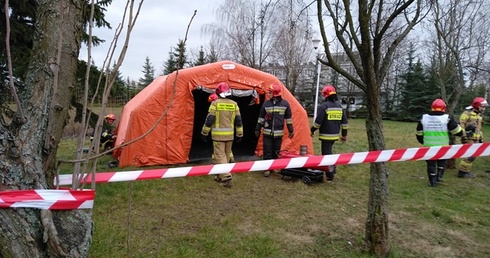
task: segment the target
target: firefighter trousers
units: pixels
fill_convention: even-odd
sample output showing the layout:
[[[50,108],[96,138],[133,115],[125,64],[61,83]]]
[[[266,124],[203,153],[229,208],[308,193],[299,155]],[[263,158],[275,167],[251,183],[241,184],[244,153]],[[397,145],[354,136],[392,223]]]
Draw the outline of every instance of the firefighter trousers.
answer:
[[[232,152],[232,149],[233,141],[213,141],[213,157],[212,155],[213,161],[212,159],[213,164],[222,164],[229,163],[229,159]],[[224,173],[218,175],[218,179],[224,180],[231,179],[231,173]]]

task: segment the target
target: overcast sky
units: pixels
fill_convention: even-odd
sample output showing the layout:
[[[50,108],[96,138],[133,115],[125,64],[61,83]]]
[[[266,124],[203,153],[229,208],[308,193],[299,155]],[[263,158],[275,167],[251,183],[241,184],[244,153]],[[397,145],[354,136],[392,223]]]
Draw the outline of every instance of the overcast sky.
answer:
[[[187,51],[198,50],[201,45],[206,45],[209,38],[201,34],[201,28],[203,24],[215,23],[217,20],[214,15],[215,11],[224,0],[145,0],[131,37],[126,56],[120,70],[124,80],[128,77],[136,81],[143,76],[143,66],[147,55],[156,71],[156,77],[162,70],[163,63],[167,60],[169,54],[170,48],[176,47],[179,39],[183,39],[189,23],[195,9],[197,12],[190,27],[187,42]],[[100,69],[106,57],[109,46],[114,36],[114,31],[120,22],[126,5],[126,0],[114,0],[111,6],[109,6],[106,15],[106,20],[111,23],[112,30],[94,28],[93,34],[105,40],[107,42],[92,49],[92,59],[96,66]],[[87,47],[83,45],[80,55],[80,59],[87,60]],[[118,41],[118,45],[122,45],[125,37],[120,37]],[[120,49],[116,52],[119,56]]]

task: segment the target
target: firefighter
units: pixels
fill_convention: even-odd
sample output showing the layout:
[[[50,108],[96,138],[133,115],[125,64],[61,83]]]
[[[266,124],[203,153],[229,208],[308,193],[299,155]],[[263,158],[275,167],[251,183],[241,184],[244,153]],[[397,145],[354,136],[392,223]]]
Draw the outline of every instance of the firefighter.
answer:
[[[445,146],[449,145],[449,133],[458,136],[462,136],[462,128],[455,120],[446,113],[446,103],[441,99],[435,99],[431,105],[431,112],[422,116],[417,125],[416,130],[416,137],[418,142],[428,147],[437,146]],[[442,159],[438,160],[426,160],[427,166],[427,171],[429,182],[429,186],[436,187],[442,180],[446,166],[447,159]]]
[[[321,142],[321,147],[322,155],[329,155],[333,153],[333,144],[340,139],[343,143],[347,141],[348,123],[348,119],[337,97],[336,89],[332,85],[328,84],[322,89],[321,95],[325,98],[325,102],[317,108],[317,116],[314,121],[313,125],[310,129],[312,138],[317,129],[319,129],[319,139]],[[336,170],[335,165],[331,165],[325,173],[327,181],[333,181]]]
[[[218,99],[218,94],[217,96],[216,92],[214,92],[210,94],[208,98],[208,102],[211,103],[216,100]]]
[[[488,105],[487,101],[482,97],[476,97],[472,102],[471,106],[467,107],[460,117],[460,126],[464,129],[461,138],[461,143],[479,143],[483,142],[482,125],[483,117],[482,119],[482,114],[485,109]],[[461,160],[459,167],[457,176],[461,178],[472,178],[476,177],[471,173],[471,170],[475,157],[469,157]]]
[[[215,93],[217,92],[212,92],[208,97],[208,102],[211,103],[219,98],[217,94]],[[235,162],[233,153],[231,150],[229,158],[229,163],[233,163]]]
[[[231,90],[228,84],[224,82],[217,84],[216,92],[218,99],[211,102],[207,116],[201,132],[203,141],[207,141],[207,137],[211,131],[213,143],[213,151],[212,160],[213,164],[219,164],[228,163],[232,147],[233,142],[240,142],[243,136],[243,124],[239,108],[237,103],[229,98],[231,95]],[[219,182],[226,187],[231,187],[232,176],[230,172],[222,174],[216,175],[215,181]],[[236,129],[236,139],[234,136]]]
[[[255,130],[255,134],[257,138],[260,136],[261,130],[263,127],[263,159],[266,160],[279,158],[279,153],[281,149],[283,135],[284,134],[285,123],[288,129],[288,137],[293,139],[294,133],[292,119],[292,112],[289,104],[286,100],[282,99],[281,92],[281,87],[277,84],[272,84],[266,89],[270,98],[266,101],[265,101],[260,110],[257,124]],[[263,173],[264,177],[269,177],[272,171],[268,170]]]
[[[103,151],[104,149],[104,151],[108,149],[113,148],[114,144],[113,143],[116,136],[114,134],[114,127],[113,125],[117,117],[113,114],[107,114],[104,118],[103,129],[103,133],[102,131],[100,142],[101,146],[104,146]]]

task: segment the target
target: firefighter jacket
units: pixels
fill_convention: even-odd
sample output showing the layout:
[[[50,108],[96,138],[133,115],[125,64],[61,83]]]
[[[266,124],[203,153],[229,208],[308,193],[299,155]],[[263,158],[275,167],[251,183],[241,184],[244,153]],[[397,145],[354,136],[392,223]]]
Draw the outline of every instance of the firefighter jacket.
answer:
[[[243,137],[243,124],[238,105],[235,101],[225,98],[220,98],[211,103],[208,112],[205,122],[201,132],[202,135],[207,136],[211,130],[212,141],[234,141],[234,136],[235,130],[236,128],[236,137]]]
[[[264,128],[263,133],[264,137],[282,138],[284,134],[284,130],[285,122],[289,133],[293,133],[292,112],[289,103],[285,100],[280,97],[275,97],[264,102],[261,108],[255,131],[259,131],[262,127]]]
[[[483,119],[481,114],[479,111],[469,107],[461,114],[460,119],[460,125],[463,129],[463,136],[465,136],[469,139],[475,141],[473,142],[478,142],[483,139],[483,135],[481,129],[482,129],[482,125]]]
[[[425,146],[445,146],[449,145],[449,134],[460,136],[462,135],[462,129],[458,123],[451,117],[443,112],[435,111],[428,114],[424,114],[417,124],[416,132],[416,136],[418,141]]]
[[[312,133],[318,129],[319,129],[319,140],[326,140],[335,141],[339,140],[340,136],[345,137],[347,136],[348,128],[348,120],[346,115],[339,101],[335,100],[330,100],[326,99],[324,103],[318,107],[317,116],[311,128]]]

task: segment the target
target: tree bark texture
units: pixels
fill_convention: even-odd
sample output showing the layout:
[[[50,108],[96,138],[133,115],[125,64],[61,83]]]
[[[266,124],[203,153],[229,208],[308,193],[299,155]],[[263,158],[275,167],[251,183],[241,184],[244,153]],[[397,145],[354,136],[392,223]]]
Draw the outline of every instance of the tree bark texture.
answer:
[[[388,170],[385,162],[379,163],[370,163],[370,187],[368,205],[368,216],[366,221],[365,242],[370,253],[378,255],[378,257],[388,257],[390,249],[389,239],[388,216]],[[368,117],[366,121],[367,136],[370,150],[385,150],[385,142],[383,132],[382,116],[379,108],[381,103],[374,103],[380,100],[380,94],[374,89],[377,87],[369,87],[372,91],[367,91],[368,99]]]
[[[83,25],[82,12],[85,0],[39,0],[35,28],[33,51],[28,74],[22,87],[17,89],[23,110],[28,122],[24,124],[1,122],[0,127],[0,190],[39,189],[48,189],[52,187],[52,175],[50,171],[54,166],[56,151],[67,117],[73,87]],[[90,212],[82,210],[54,211],[25,208],[0,209],[0,257],[88,257],[92,236],[92,222]]]

